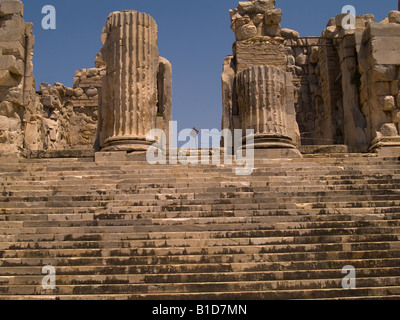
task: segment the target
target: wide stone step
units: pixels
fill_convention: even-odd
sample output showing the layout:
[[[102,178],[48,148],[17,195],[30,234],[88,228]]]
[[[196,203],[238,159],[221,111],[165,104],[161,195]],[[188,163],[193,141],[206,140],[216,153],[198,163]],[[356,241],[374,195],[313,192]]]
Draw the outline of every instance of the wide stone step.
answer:
[[[372,258],[372,259],[356,257],[350,260],[346,258],[342,260],[321,260],[317,261],[312,259],[304,261],[274,261],[270,262],[266,261],[258,262],[236,263],[209,263],[203,262],[200,264],[178,264],[158,265],[154,264],[142,265],[115,265],[111,266],[103,265],[78,265],[74,264],[66,266],[56,265],[58,275],[90,275],[139,274],[149,274],[153,275],[160,274],[179,274],[206,273],[215,274],[220,273],[243,272],[253,273],[254,272],[282,272],[295,271],[310,272],[310,270],[342,270],[343,267],[350,264],[357,269],[364,269],[379,270],[382,268],[397,268],[400,264],[400,258]],[[35,266],[5,266],[0,269],[0,275],[4,276],[31,275],[42,275],[43,264]]]
[[[70,218],[79,220],[86,219],[94,220],[121,219],[130,219],[148,221],[148,219],[189,219],[198,218],[202,219],[231,218],[264,218],[268,219],[283,218],[289,219],[292,217],[306,220],[315,219],[337,219],[337,216],[341,216],[348,220],[351,219],[348,215],[354,216],[354,219],[360,220],[378,216],[384,219],[398,219],[398,215],[400,207],[396,201],[379,201],[368,202],[325,203],[273,204],[234,205],[227,208],[220,205],[213,205],[178,208],[175,212],[173,206],[161,208],[150,207],[114,206],[109,208],[105,207],[69,207],[47,208],[36,207],[32,208],[14,208],[0,209],[0,220],[19,221],[23,221],[28,219],[36,221],[62,221]]]
[[[216,198],[212,199],[203,199],[149,200],[134,199],[122,200],[107,200],[108,196],[98,196],[99,200],[91,200],[81,197],[80,199],[67,196],[55,196],[50,199],[38,199],[38,201],[10,202],[2,202],[0,212],[5,212],[4,209],[11,208],[59,208],[90,207],[107,208],[126,207],[137,212],[142,212],[199,211],[224,210],[243,210],[272,209],[277,207],[289,209],[294,209],[300,204],[310,204],[312,208],[317,208],[326,209],[334,207],[349,207],[372,206],[376,203],[382,202],[393,203],[388,206],[398,206],[400,195],[396,192],[388,192],[388,194],[355,195],[339,196],[327,196],[323,195],[307,196],[271,195],[259,194],[250,199],[231,198],[223,199]]]
[[[194,283],[158,284],[153,286],[145,284],[126,284],[110,285],[106,284],[98,285],[59,285],[55,291],[56,295],[108,294],[153,294],[157,295],[163,293],[174,294],[208,292],[212,293],[223,292],[254,292],[289,290],[304,290],[337,289],[341,288],[341,280],[336,279],[332,280],[330,279],[318,280],[308,279],[310,280],[258,281],[236,282]],[[385,287],[400,287],[399,277],[383,277],[381,278],[357,278],[357,285],[360,291],[362,288]],[[39,285],[34,286],[22,285],[13,285],[9,286],[0,286],[0,294],[5,294],[16,295],[20,294],[27,295],[41,294],[48,293]]]
[[[332,289],[291,291],[247,292],[231,292],[209,293],[161,294],[154,294],[156,295],[146,294],[135,295],[129,294],[96,294],[74,295],[51,295],[47,293],[42,295],[12,295],[0,296],[0,300],[31,300],[35,301],[42,300],[89,300],[97,300],[101,301],[112,300],[123,300],[150,301],[155,300],[159,301],[166,300],[179,300],[183,301],[188,300],[199,301],[245,300],[312,300],[342,299],[351,300],[398,300],[400,296],[399,292],[400,288],[394,287],[389,288],[384,287],[380,288],[366,288],[347,291],[338,289],[336,290]]]
[[[71,173],[71,175],[57,176],[47,176],[43,175],[33,176],[23,176],[13,172],[0,175],[0,182],[2,185],[13,184],[21,184],[28,182],[36,184],[58,184],[67,182],[70,184],[74,183],[78,184],[83,182],[98,183],[112,183],[161,184],[167,184],[173,182],[178,184],[194,182],[204,182],[205,185],[223,180],[238,182],[246,181],[256,183],[260,181],[266,181],[270,182],[277,181],[291,181],[295,183],[303,182],[307,181],[310,185],[314,181],[316,185],[320,181],[355,180],[355,182],[362,181],[380,181],[389,179],[398,183],[400,175],[400,170],[389,169],[391,170],[378,169],[373,172],[368,172],[364,171],[359,173],[350,172],[346,173],[315,173],[305,172],[294,175],[287,172],[283,174],[278,174],[270,172],[269,174],[259,173],[255,173],[251,176],[236,176],[233,174],[209,173],[207,172],[201,175],[188,173],[172,174],[168,173],[150,174],[144,174],[140,175],[136,174],[130,175],[126,174],[98,173],[88,173],[88,171],[83,174]]]
[[[57,248],[61,247],[74,248],[98,248],[109,247],[112,241],[117,242],[113,245],[121,245],[125,248],[141,248],[145,249],[158,248],[174,248],[181,247],[186,248],[192,246],[204,248],[207,247],[230,247],[256,245],[256,246],[283,245],[316,244],[340,243],[346,248],[350,247],[354,250],[362,245],[366,248],[367,246],[372,249],[376,247],[387,250],[393,248],[397,248],[399,241],[399,236],[392,233],[382,234],[378,231],[363,234],[359,231],[353,232],[350,230],[329,234],[322,232],[320,234],[310,233],[304,235],[267,237],[253,237],[231,238],[207,238],[206,235],[201,238],[182,238],[170,236],[167,233],[157,237],[157,233],[152,234],[144,233],[115,233],[105,234],[97,233],[89,234],[85,233],[79,234],[43,234],[39,235],[33,234],[0,235],[0,246],[2,250],[7,249],[15,249],[43,247],[47,244],[47,248]]]
[[[255,255],[271,253],[337,252],[342,251],[347,252],[351,250],[360,252],[367,251],[375,251],[379,248],[385,247],[388,250],[396,251],[400,246],[397,242],[389,241],[384,243],[371,241],[361,242],[348,241],[341,243],[311,243],[303,244],[299,243],[285,244],[263,244],[259,245],[253,244],[236,245],[231,247],[221,246],[208,247],[203,245],[198,247],[188,247],[184,246],[180,247],[138,248],[132,247],[128,241],[120,242],[114,240],[107,243],[101,242],[77,241],[75,245],[68,241],[62,242],[41,242],[32,247],[29,243],[1,243],[2,249],[0,252],[0,257],[5,259],[10,258],[14,259],[21,258],[47,258],[51,257],[64,258],[69,257],[73,258],[96,257],[140,257],[138,258],[169,256],[188,256],[199,255],[203,256],[227,254],[234,255],[251,255]]]
[[[100,230],[106,227],[135,227],[137,232],[154,232],[155,228],[160,232],[179,232],[184,227],[185,232],[201,231],[205,230],[210,231],[245,231],[276,230],[276,231],[313,229],[356,228],[366,228],[370,227],[379,228],[400,226],[400,212],[397,220],[391,219],[379,220],[379,216],[369,218],[371,219],[357,220],[348,217],[346,221],[343,216],[338,216],[337,219],[342,218],[342,220],[328,220],[316,221],[304,219],[304,221],[296,221],[292,219],[289,221],[276,220],[263,218],[249,218],[233,219],[229,218],[213,219],[208,218],[188,219],[137,219],[137,217],[126,218],[122,219],[116,216],[114,220],[108,219],[98,219],[94,216],[89,220],[76,220],[68,219],[68,221],[59,220],[37,221],[32,221],[28,219],[21,221],[0,220],[0,230],[5,234],[10,229],[36,228],[36,233],[48,233],[48,230],[42,228],[71,228],[69,227],[81,228],[88,232],[92,232],[86,227],[97,227],[93,230]],[[129,228],[127,232],[132,232],[132,228]],[[118,229],[119,233],[124,230]],[[106,230],[111,232],[112,228]],[[62,230],[55,229],[57,232]]]
[[[106,166],[104,167],[92,167],[88,166],[63,168],[63,166],[52,167],[32,168],[16,168],[12,167],[8,168],[3,166],[0,170],[0,177],[12,177],[10,173],[14,173],[15,177],[27,177],[59,178],[72,176],[81,176],[85,177],[97,175],[113,176],[121,176],[125,175],[129,177],[137,176],[141,178],[148,176],[171,176],[178,177],[190,175],[197,175],[201,178],[207,174],[212,176],[225,175],[235,175],[236,166],[227,166],[223,165],[215,166],[194,165],[190,167],[180,165],[176,166],[169,166],[121,167]],[[399,174],[399,169],[398,164],[354,165],[325,165],[313,164],[309,166],[302,164],[297,164],[292,166],[283,164],[282,166],[275,166],[253,167],[252,176],[266,175],[267,176],[296,176],[309,173],[313,176],[336,175],[352,174],[350,175],[371,174]]]
[[[2,227],[0,224],[0,236],[16,235],[16,241],[24,241],[31,238],[32,235],[44,238],[48,238],[53,235],[62,236],[73,234],[78,235],[84,234],[97,235],[107,234],[115,237],[119,236],[123,238],[130,234],[134,234],[136,240],[139,234],[145,239],[183,239],[190,238],[199,239],[203,238],[207,239],[216,238],[277,237],[304,236],[353,235],[372,235],[376,233],[383,234],[390,234],[396,237],[400,234],[400,220],[396,221],[390,221],[370,222],[364,221],[346,222],[340,222],[322,225],[315,223],[291,224],[285,223],[257,225],[253,223],[246,226],[241,225],[218,225],[212,226],[207,229],[207,225],[199,226],[194,225],[187,227],[182,232],[182,226],[157,226],[152,224],[144,225],[113,226],[111,225],[90,225],[86,226],[77,224],[79,226],[39,226],[43,223],[23,223],[28,225],[19,227],[14,223],[9,227]],[[32,224],[37,224],[37,226],[32,226]]]
[[[330,270],[291,271],[259,272],[243,272],[217,273],[213,274],[207,273],[167,274],[142,274],[132,275],[124,274],[120,275],[116,274],[104,275],[71,275],[58,273],[57,285],[86,285],[113,284],[172,283],[223,282],[260,281],[272,281],[316,279],[342,279],[342,275],[339,270]],[[0,285],[36,285],[42,283],[43,275],[38,274],[36,275],[0,276]],[[362,269],[358,268],[356,274],[357,278],[386,277],[395,277],[400,276],[400,268],[382,268],[378,270],[370,269]]]
[[[10,186],[4,189],[0,194],[0,201],[3,202],[7,199],[25,199],[30,198],[34,199],[44,197],[50,198],[56,195],[71,196],[90,196],[95,197],[100,195],[109,196],[124,196],[139,195],[153,199],[194,199],[196,195],[207,193],[207,188],[183,188],[163,189],[154,188],[148,189],[136,189],[134,193],[132,189],[126,190],[117,189],[116,185],[106,187],[89,189],[82,186],[67,186],[63,188],[35,189],[35,191],[29,190],[21,190],[15,189]],[[400,190],[400,184],[382,184],[357,184],[325,185],[289,185],[291,186],[279,185],[258,186],[238,187],[226,187],[220,191],[220,197],[250,197],[255,193],[282,192],[286,193],[291,192],[337,192],[368,191],[368,192],[389,190],[389,192]]]

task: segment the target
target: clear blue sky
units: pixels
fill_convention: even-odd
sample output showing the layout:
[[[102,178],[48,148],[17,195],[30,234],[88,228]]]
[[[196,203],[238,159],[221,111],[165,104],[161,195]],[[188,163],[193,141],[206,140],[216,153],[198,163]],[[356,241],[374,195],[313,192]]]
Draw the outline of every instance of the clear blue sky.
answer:
[[[237,6],[238,0],[204,0],[200,1],[190,0],[70,0],[23,0],[25,8],[25,21],[34,23],[34,33],[36,37],[34,53],[34,71],[37,87],[43,82],[49,83],[60,82],[67,86],[71,86],[76,69],[94,67],[94,59],[101,47],[100,34],[110,12],[130,9],[148,13],[157,21],[159,32],[159,47],[160,55],[168,59],[173,65],[173,117],[178,123],[179,130],[192,127],[208,129],[220,128],[222,112],[220,76],[224,57],[232,53],[233,33],[230,29],[229,10]],[[397,10],[397,0],[360,0],[332,1],[310,0],[301,1],[277,0],[277,7],[283,10],[282,27],[295,29],[303,36],[319,36],[329,19],[339,13],[344,5],[354,5],[358,14],[373,13],[378,22],[387,17],[389,10]],[[57,11],[57,30],[44,30],[40,27],[43,16],[41,12],[43,5],[53,5]]]

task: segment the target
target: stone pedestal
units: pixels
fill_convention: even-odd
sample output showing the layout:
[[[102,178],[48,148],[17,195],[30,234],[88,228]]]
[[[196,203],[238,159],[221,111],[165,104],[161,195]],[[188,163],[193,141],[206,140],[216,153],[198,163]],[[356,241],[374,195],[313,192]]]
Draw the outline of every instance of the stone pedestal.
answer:
[[[156,117],[157,113],[158,93],[157,89],[159,64],[159,54],[157,46],[157,25],[153,18],[146,14],[134,11],[124,11],[111,13],[103,30],[102,37],[103,47],[101,51],[103,58],[107,65],[107,74],[103,78],[102,96],[100,105],[99,138],[102,151],[144,151],[155,142],[146,140],[146,136],[149,131],[157,127]]]
[[[250,129],[254,130],[254,149],[292,149],[297,150],[288,131],[288,118],[292,119],[290,113],[294,112],[289,105],[290,99],[290,95],[287,91],[292,87],[287,87],[286,73],[279,68],[271,66],[257,66],[246,69],[237,75],[237,92],[239,109],[239,113],[243,130]],[[300,155],[299,151],[294,153]]]

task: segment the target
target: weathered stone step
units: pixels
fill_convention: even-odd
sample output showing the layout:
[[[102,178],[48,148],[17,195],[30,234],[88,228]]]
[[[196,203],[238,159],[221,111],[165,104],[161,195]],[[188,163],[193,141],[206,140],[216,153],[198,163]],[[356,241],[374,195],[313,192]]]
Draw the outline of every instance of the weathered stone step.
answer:
[[[319,156],[312,156],[306,155],[301,159],[263,159],[257,158],[253,161],[256,165],[273,166],[282,166],[282,164],[288,166],[292,165],[297,166],[323,166],[321,165],[358,164],[362,165],[369,164],[379,164],[383,165],[388,164],[395,164],[399,162],[399,160],[395,158],[384,158],[360,156],[352,154],[351,156],[343,157],[337,154],[333,155],[324,154]],[[2,161],[1,164],[6,166],[21,167],[25,168],[28,167],[32,168],[39,167],[57,167],[61,166],[70,167],[78,167],[82,166],[93,167],[119,166],[124,167],[155,167],[153,168],[162,167],[178,166],[181,167],[192,167],[192,164],[184,165],[180,164],[174,165],[169,164],[165,165],[157,165],[151,166],[145,161],[111,161],[107,163],[97,163],[92,160],[94,159],[55,159],[41,160],[31,159],[6,162]],[[221,157],[221,164],[226,165],[223,157]],[[210,163],[208,166],[212,166]]]
[[[151,196],[157,197],[161,200],[168,199],[185,199],[194,198],[193,194],[201,195],[207,193],[227,197],[227,195],[235,196],[236,194],[245,196],[256,193],[258,194],[281,191],[284,193],[297,191],[300,192],[333,192],[338,191],[351,193],[351,191],[355,191],[359,192],[364,191],[372,192],[374,191],[381,192],[385,190],[396,191],[400,190],[400,185],[396,184],[382,184],[378,183],[370,184],[340,184],[328,185],[324,184],[318,185],[284,185],[278,186],[274,184],[267,184],[265,182],[260,185],[229,187],[222,187],[218,186],[208,187],[194,187],[176,188],[171,186],[171,188],[153,188],[138,186],[121,187],[115,184],[104,187],[98,188],[91,186],[85,187],[80,185],[62,186],[39,186],[35,189],[32,185],[28,186],[9,186],[1,187],[0,198],[4,199],[11,196],[17,197],[34,198],[58,196],[97,196],[102,195],[106,196],[119,195],[138,197],[142,196],[152,200]],[[33,187],[36,191],[31,191]]]
[[[134,189],[138,191],[134,193],[132,190],[124,190],[118,189],[115,184],[107,189],[103,188],[99,189],[88,189],[81,186],[66,186],[66,188],[53,188],[37,190],[21,190],[15,189],[11,186],[4,188],[4,191],[0,192],[0,198],[2,202],[7,198],[13,197],[17,198],[30,198],[51,197],[56,195],[69,196],[100,196],[98,195],[111,196],[123,195],[127,196],[139,194],[145,196],[153,195],[155,199],[163,200],[166,199],[194,199],[194,194],[202,194],[206,193],[208,188],[200,188],[160,189],[154,188],[150,189]],[[251,195],[255,193],[282,192],[321,192],[344,191],[361,191],[365,190],[370,192],[374,191],[391,190],[400,190],[400,184],[382,184],[351,184],[329,185],[303,185],[277,186],[269,185],[245,187],[228,187],[221,189],[220,196],[225,197],[225,199],[229,193],[230,197]]]
[[[221,180],[216,182],[194,182],[191,180],[180,183],[161,183],[159,180],[158,183],[145,183],[131,182],[127,183],[119,181],[114,181],[113,183],[105,182],[100,182],[96,183],[84,181],[78,183],[71,181],[67,183],[64,181],[59,181],[51,183],[41,181],[37,182],[18,181],[13,183],[6,183],[0,185],[1,192],[25,191],[31,191],[34,189],[40,191],[50,190],[59,192],[68,191],[90,190],[95,191],[97,187],[101,190],[113,190],[124,191],[130,193],[157,192],[157,190],[164,190],[168,193],[175,193],[188,191],[195,192],[206,192],[212,190],[218,192],[223,192],[248,191],[260,189],[267,190],[266,187],[273,188],[277,186],[307,188],[311,187],[328,189],[328,187],[334,188],[339,187],[363,187],[367,185],[372,188],[376,187],[380,189],[388,188],[399,185],[400,179],[394,179],[386,178],[379,180],[369,180],[363,179],[359,180],[351,179],[337,179],[329,181],[321,179],[313,181],[304,179],[300,181],[296,181],[289,179],[262,180],[249,182],[243,181],[238,182]]]
[[[312,205],[312,208],[330,208],[333,203],[337,207],[359,207],[366,203],[370,206],[374,203],[387,201],[385,203],[393,202],[392,206],[396,206],[400,198],[396,191],[394,194],[389,192],[389,195],[372,195],[336,196],[326,196],[320,195],[305,197],[300,196],[276,195],[267,197],[263,194],[255,195],[249,202],[249,199],[212,199],[187,200],[183,199],[175,200],[110,200],[88,201],[78,199],[74,200],[70,197],[66,196],[53,196],[50,201],[44,201],[47,199],[38,199],[42,201],[10,202],[2,202],[0,211],[9,208],[57,208],[80,207],[90,207],[107,208],[126,207],[137,212],[141,212],[192,211],[231,210],[243,210],[272,209],[280,203],[282,208],[296,208],[296,205],[306,203]]]
[[[210,228],[206,231],[200,231],[199,226],[187,227],[182,231],[182,226],[174,227],[168,226],[164,227],[151,225],[145,226],[134,225],[124,226],[75,226],[67,227],[49,226],[10,228],[0,228],[0,241],[2,236],[15,235],[16,241],[23,241],[42,238],[47,239],[56,234],[55,240],[71,235],[75,235],[81,237],[88,235],[99,238],[99,240],[103,239],[103,234],[124,239],[190,239],[235,238],[286,237],[312,236],[349,235],[373,235],[378,232],[380,234],[391,234],[393,238],[397,239],[400,234],[400,221],[375,223],[359,222],[353,225],[338,223],[335,225],[321,226],[315,223],[313,224],[294,225],[284,224],[272,225],[274,224],[259,225],[251,224],[248,229],[244,228],[235,229],[236,225],[226,225],[222,228]],[[134,234],[133,238],[128,237],[127,235]]]
[[[263,291],[241,292],[217,292],[174,294],[170,293],[162,294],[132,294],[84,295],[62,296],[56,295],[50,296],[45,294],[43,297],[52,299],[67,300],[91,300],[95,299],[104,300],[175,300],[213,301],[234,300],[240,301],[253,300],[290,300],[343,299],[361,299],[366,298],[372,300],[384,300],[391,297],[397,300],[400,296],[400,286],[396,287],[383,287],[365,288],[353,290],[333,289],[324,289],[296,290]],[[25,299],[30,298],[34,299],[38,296],[28,296],[24,295]]]
[[[16,177],[37,176],[66,176],[100,174],[105,174],[126,175],[130,176],[137,174],[139,177],[147,175],[162,175],[171,174],[177,176],[192,174],[202,176],[206,174],[214,175],[227,174],[235,174],[235,166],[230,165],[214,166],[201,165],[188,167],[183,165],[153,166],[115,166],[111,165],[105,166],[70,166],[66,167],[61,164],[53,167],[28,167],[2,166],[0,169],[0,177],[9,176],[12,171]],[[313,175],[321,175],[348,172],[354,174],[361,174],[368,171],[378,173],[380,168],[384,172],[394,171],[394,173],[399,173],[399,168],[397,163],[379,163],[361,164],[357,163],[351,164],[325,164],[321,165],[316,163],[304,164],[295,163],[295,164],[288,163],[281,165],[270,165],[256,166],[252,173],[253,176],[266,174],[265,175],[275,174],[280,175],[297,175],[303,173],[310,173]]]
[[[186,256],[200,255],[205,257],[211,255],[239,255],[241,259],[243,255],[256,255],[270,253],[290,253],[321,252],[358,251],[358,254],[365,251],[376,251],[376,247],[382,247],[382,243],[373,242],[359,243],[349,242],[345,239],[344,243],[311,243],[303,244],[299,243],[289,244],[253,245],[238,245],[228,248],[225,246],[203,247],[173,247],[147,248],[126,248],[126,246],[118,247],[120,243],[116,241],[112,241],[107,245],[100,242],[98,246],[90,245],[85,248],[82,241],[78,241],[76,248],[72,248],[65,243],[54,242],[53,248],[47,243],[38,243],[37,246],[29,248],[29,243],[16,243],[10,244],[4,243],[0,244],[5,247],[0,252],[0,258],[41,258],[45,259],[50,257],[65,258],[69,257],[74,258],[97,257],[124,257],[144,259],[151,257],[175,256],[179,257]],[[385,247],[395,250],[399,248],[398,242],[388,242]]]
[[[17,179],[14,177],[7,177],[0,181],[0,186],[22,186],[26,185],[45,186],[53,185],[56,186],[67,186],[74,185],[78,186],[84,183],[107,185],[113,184],[124,185],[137,185],[141,187],[166,188],[172,183],[176,184],[176,188],[181,188],[189,186],[196,187],[200,186],[207,187],[211,187],[219,184],[223,187],[229,185],[236,187],[245,184],[246,186],[253,185],[259,185],[263,182],[271,184],[275,183],[284,182],[302,185],[315,185],[335,183],[338,184],[342,181],[347,184],[368,183],[375,184],[379,183],[388,184],[386,183],[398,184],[400,179],[400,174],[387,174],[380,173],[369,175],[364,174],[360,175],[318,175],[314,176],[307,174],[296,176],[256,176],[252,177],[246,176],[239,177],[235,176],[216,176],[211,179],[207,176],[197,179],[193,176],[180,179],[175,177],[151,178],[148,177],[140,179],[134,177],[128,180],[126,176],[119,177],[112,175],[108,177],[103,175],[64,177],[60,177],[49,180],[41,179],[41,177],[28,177],[25,179]]]
[[[56,185],[69,184],[93,183],[106,184],[122,184],[157,185],[176,183],[178,187],[185,183],[191,185],[194,183],[202,182],[207,186],[226,180],[232,182],[247,182],[255,184],[265,181],[270,183],[282,181],[286,182],[290,181],[297,184],[305,183],[318,185],[325,181],[326,184],[331,181],[336,182],[344,179],[348,183],[355,181],[352,183],[363,182],[372,182],[370,183],[385,181],[399,184],[400,176],[400,171],[396,172],[392,169],[387,171],[377,169],[376,172],[363,172],[358,174],[350,173],[341,173],[331,174],[327,173],[313,174],[306,172],[297,175],[293,175],[286,173],[281,175],[273,174],[254,174],[251,176],[244,176],[240,177],[232,175],[227,175],[204,173],[203,175],[185,174],[172,174],[164,173],[160,174],[132,175],[123,174],[119,175],[113,174],[96,173],[79,175],[75,173],[69,176],[18,176],[14,173],[9,173],[9,177],[4,175],[0,176],[0,184],[5,186],[10,185],[23,185],[24,182],[32,183],[36,185],[44,185],[52,183]]]
[[[64,228],[78,227],[83,229],[89,227],[105,228],[112,227],[135,227],[137,232],[152,232],[156,229],[160,232],[165,231],[171,232],[181,231],[183,226],[186,233],[200,230],[215,231],[250,230],[280,230],[278,231],[289,230],[346,228],[387,227],[400,227],[400,213],[398,220],[379,220],[378,218],[365,220],[341,220],[333,221],[329,220],[315,221],[310,220],[298,221],[283,221],[268,219],[256,219],[252,218],[244,219],[232,219],[228,218],[219,220],[215,219],[214,220],[205,218],[201,219],[169,219],[159,219],[156,221],[152,219],[138,219],[132,217],[132,219],[101,220],[91,219],[93,220],[61,221],[54,220],[44,221],[32,221],[28,219],[24,221],[18,221],[0,220],[0,232],[7,232],[7,229],[11,229],[36,228],[36,232],[41,233],[45,233],[43,228],[55,228],[59,227]],[[106,229],[111,231],[113,229]]]
[[[258,281],[274,281],[316,279],[343,279],[340,270],[330,270],[290,271],[281,272],[279,271],[271,272],[254,272],[250,273],[244,272],[216,273],[217,274],[204,273],[170,274],[143,274],[131,275],[127,274],[95,275],[77,275],[59,274],[57,281],[57,285],[72,285],[114,284],[171,283],[223,282]],[[36,285],[41,283],[43,275],[38,274],[36,275],[0,276],[0,285]],[[400,268],[382,268],[378,270],[372,269],[359,269],[357,271],[357,277],[363,278],[378,277],[393,277],[400,276]]]
[[[236,205],[228,207],[219,205],[207,205],[191,207],[177,208],[178,211],[173,211],[173,207],[165,207],[167,208],[149,206],[149,207],[114,206],[110,208],[104,207],[78,207],[41,208],[41,207],[28,208],[7,208],[0,209],[0,220],[6,219],[20,221],[25,219],[24,216],[28,214],[30,219],[39,220],[65,220],[65,215],[71,215],[93,219],[94,215],[99,219],[115,218],[116,216],[137,219],[171,219],[214,218],[269,217],[300,217],[306,219],[310,216],[318,216],[319,218],[339,215],[354,214],[356,218],[365,211],[365,219],[371,214],[384,214],[384,217],[398,217],[398,215],[393,216],[392,214],[398,214],[400,208],[399,201],[363,201],[365,202],[325,203],[316,203],[268,204]]]
[[[374,208],[362,209],[356,209],[343,209],[343,212],[334,211],[334,213],[324,212],[327,214],[317,216],[320,211],[308,212],[308,215],[296,215],[296,211],[289,215],[269,215],[262,216],[260,212],[253,212],[256,216],[249,215],[248,217],[236,217],[230,212],[226,212],[225,216],[213,217],[166,218],[142,217],[140,220],[136,214],[108,214],[110,213],[98,214],[90,213],[86,214],[60,213],[50,212],[50,214],[45,213],[31,214],[0,214],[0,226],[3,228],[14,228],[33,227],[54,227],[58,226],[62,227],[83,226],[152,226],[157,229],[161,226],[171,226],[179,228],[183,228],[188,231],[205,230],[233,230],[238,229],[243,230],[247,229],[262,228],[270,229],[287,228],[300,228],[306,224],[316,228],[331,227],[336,226],[347,227],[375,225],[376,226],[398,226],[400,217],[400,208],[382,208],[378,210]]]
[[[56,202],[61,201],[65,202],[72,201],[76,202],[83,201],[132,201],[136,200],[143,201],[152,201],[146,205],[153,205],[155,200],[162,205],[169,204],[168,200],[179,200],[179,204],[197,204],[200,202],[192,200],[201,200],[210,203],[220,201],[237,202],[237,199],[246,199],[241,202],[258,202],[258,198],[280,198],[291,197],[307,199],[313,197],[340,197],[345,200],[351,196],[383,196],[400,195],[400,189],[389,189],[389,188],[353,190],[324,190],[321,188],[316,191],[306,191],[302,190],[290,191],[280,190],[277,187],[278,191],[270,190],[251,192],[222,192],[218,193],[214,192],[197,193],[175,194],[164,195],[158,194],[102,194],[102,192],[97,192],[97,194],[77,195],[67,195],[60,193],[49,196],[40,196],[36,194],[32,196],[25,196],[21,197],[15,196],[0,196],[0,203],[5,207],[8,205],[3,203],[12,203],[16,205],[22,202]]]
[[[200,283],[194,283],[158,284],[155,286],[149,286],[146,284],[130,284],[110,285],[106,284],[100,285],[58,285],[55,293],[59,295],[102,294],[149,294],[174,293],[176,294],[200,292],[239,292],[252,291],[259,292],[277,290],[275,291],[286,290],[303,290],[336,289],[341,288],[341,280],[337,279],[333,279],[316,280],[310,279],[301,281],[295,280],[267,281],[229,282],[220,282],[210,283],[206,282]],[[396,287],[400,287],[399,277],[382,277],[380,278],[358,278],[357,281],[358,290],[365,288],[371,288],[383,286]],[[15,295],[19,294],[30,295],[46,293],[40,285],[26,286],[28,285],[12,285],[10,286],[0,286],[0,294],[6,294]]]
[[[322,260],[318,261],[314,260],[298,261],[277,261],[269,262],[265,261],[259,262],[235,263],[208,263],[204,262],[200,264],[139,265],[122,265],[108,266],[103,264],[91,266],[80,265],[56,266],[58,275],[87,275],[140,274],[176,274],[209,273],[213,274],[220,273],[243,272],[282,272],[295,271],[310,272],[310,270],[342,270],[343,267],[351,263],[356,269],[364,269],[379,270],[382,268],[397,268],[400,264],[400,258],[381,258],[371,259],[357,257],[351,260],[346,259],[342,260]],[[41,270],[44,265],[36,266],[5,266],[0,269],[0,275],[6,276],[19,275],[42,275]]]
[[[354,229],[343,229],[339,231],[335,230],[329,233],[323,230],[320,232],[314,232],[307,231],[299,234],[299,231],[294,235],[289,232],[284,232],[278,231],[275,236],[265,237],[268,232],[262,232],[262,237],[257,237],[261,232],[250,237],[244,232],[243,237],[233,238],[226,238],[227,233],[219,233],[222,237],[207,237],[207,234],[200,238],[187,238],[173,237],[173,233],[169,234],[165,233],[160,235],[144,233],[90,233],[70,234],[67,230],[65,234],[22,234],[0,235],[0,241],[5,243],[0,247],[9,249],[21,247],[21,243],[35,249],[35,243],[52,242],[56,246],[57,242],[67,246],[67,242],[76,242],[76,247],[84,248],[83,245],[96,248],[104,246],[103,242],[112,241],[119,241],[124,243],[124,247],[149,249],[150,248],[168,248],[196,246],[209,247],[229,247],[255,245],[279,245],[329,243],[350,243],[354,248],[356,243],[370,243],[370,247],[384,247],[384,249],[395,248],[399,240],[398,234],[394,233],[381,234],[380,230],[371,230],[372,228],[366,231],[354,231]],[[384,232],[391,232],[390,227]]]
[[[45,293],[41,295],[0,295],[0,300],[10,301],[11,300],[30,300],[34,301],[45,300],[61,300],[72,301],[77,300],[82,301],[97,300],[101,301],[112,300],[134,300],[138,301],[161,300],[185,300],[202,301],[245,300],[324,300],[330,299],[335,300],[339,299],[352,300],[400,300],[400,294],[396,294],[400,289],[396,287],[389,288],[383,287],[381,288],[366,288],[347,291],[342,289],[314,290],[285,291],[243,292],[197,293],[173,294],[155,294],[151,295],[142,294],[138,295],[126,294],[96,294],[74,295],[61,295]]]

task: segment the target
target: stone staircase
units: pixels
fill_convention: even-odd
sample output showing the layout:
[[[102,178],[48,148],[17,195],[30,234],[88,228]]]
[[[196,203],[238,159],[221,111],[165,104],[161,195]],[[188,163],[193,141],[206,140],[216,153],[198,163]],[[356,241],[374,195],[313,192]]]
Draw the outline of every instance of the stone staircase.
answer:
[[[256,160],[256,169],[251,177],[235,176],[233,165],[151,165],[139,161],[97,163],[90,159],[0,160],[0,299],[229,299],[400,299],[400,160],[393,158],[380,158],[375,155],[335,154],[330,156],[313,155],[291,160]],[[357,289],[347,290],[342,289],[342,268],[347,265],[356,267]],[[42,289],[42,268],[48,264],[56,268],[56,290]]]

